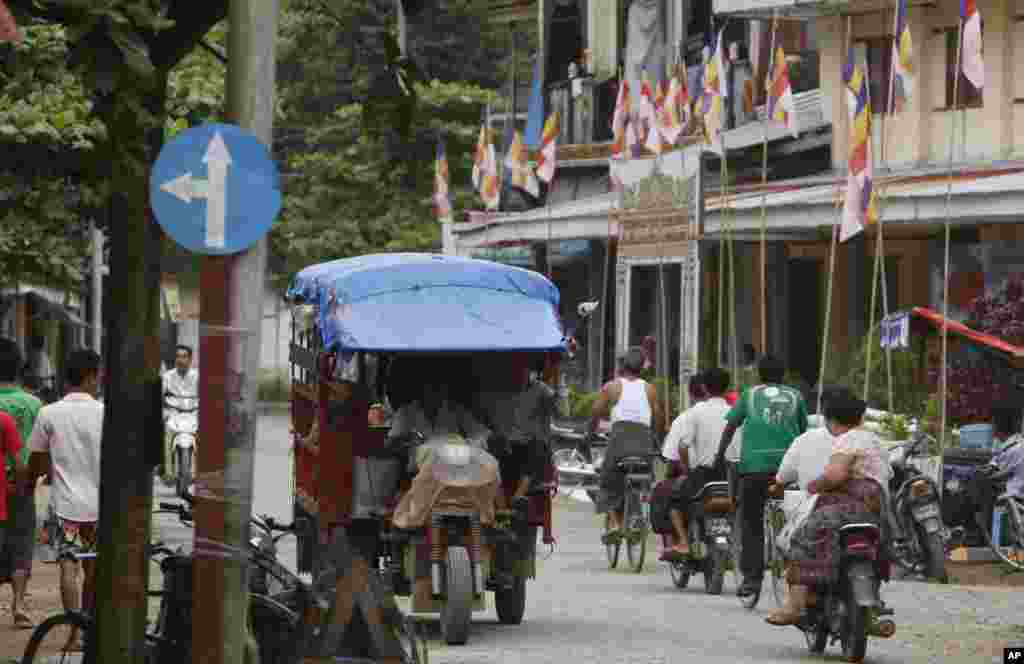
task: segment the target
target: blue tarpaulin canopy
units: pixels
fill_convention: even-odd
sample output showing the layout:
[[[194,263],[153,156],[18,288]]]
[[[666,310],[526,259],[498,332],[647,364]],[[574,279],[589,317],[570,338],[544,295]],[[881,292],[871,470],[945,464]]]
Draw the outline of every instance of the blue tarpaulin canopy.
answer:
[[[318,321],[325,349],[338,351],[403,352],[560,351],[565,349],[562,327],[558,317],[559,291],[546,277],[531,271],[487,261],[435,254],[397,253],[370,255],[313,265],[297,273],[286,295],[291,302],[319,305]]]

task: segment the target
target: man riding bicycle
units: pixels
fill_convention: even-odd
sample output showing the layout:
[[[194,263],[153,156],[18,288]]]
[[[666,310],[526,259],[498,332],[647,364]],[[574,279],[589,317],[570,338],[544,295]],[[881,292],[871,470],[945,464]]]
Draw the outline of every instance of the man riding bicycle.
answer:
[[[638,349],[631,349],[624,359],[621,376],[604,386],[594,407],[588,432],[590,436],[594,435],[602,418],[610,416],[612,427],[606,454],[602,465],[600,482],[601,493],[598,511],[609,514],[608,530],[604,538],[607,543],[618,539],[622,534],[625,493],[625,474],[618,467],[618,461],[623,458],[633,456],[645,457],[653,452],[652,430],[659,433],[664,431],[664,413],[660,406],[655,387],[640,378],[644,365],[644,354]]]
[[[758,370],[761,384],[745,390],[726,418],[728,423],[722,434],[716,459],[716,466],[724,468],[725,454],[737,429],[743,425],[743,441],[738,468],[739,480],[739,499],[744,541],[748,539],[753,544],[743,546],[740,564],[744,579],[737,592],[738,597],[749,597],[759,592],[764,573],[764,530],[763,517],[769,489],[785,453],[795,438],[807,430],[807,409],[802,394],[797,390],[782,384],[786,368],[780,360],[766,355],[759,361]]]

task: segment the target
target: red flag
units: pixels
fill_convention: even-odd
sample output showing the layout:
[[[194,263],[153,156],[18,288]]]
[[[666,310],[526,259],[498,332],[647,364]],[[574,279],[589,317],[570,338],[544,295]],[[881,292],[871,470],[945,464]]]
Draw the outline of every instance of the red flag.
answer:
[[[22,38],[13,16],[7,6],[4,0],[0,0],[0,42],[7,42],[20,43]]]

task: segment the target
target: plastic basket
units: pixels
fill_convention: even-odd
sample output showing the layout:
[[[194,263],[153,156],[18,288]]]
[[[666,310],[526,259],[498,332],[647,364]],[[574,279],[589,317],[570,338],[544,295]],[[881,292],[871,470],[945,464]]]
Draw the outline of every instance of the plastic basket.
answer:
[[[960,427],[960,447],[971,449],[987,449],[991,448],[993,440],[993,430],[991,424],[973,424]]]

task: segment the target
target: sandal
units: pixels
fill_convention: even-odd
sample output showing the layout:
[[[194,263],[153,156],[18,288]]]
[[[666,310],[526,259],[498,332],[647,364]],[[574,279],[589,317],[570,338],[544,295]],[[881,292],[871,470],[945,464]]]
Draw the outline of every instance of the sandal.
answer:
[[[16,629],[25,630],[34,629],[35,623],[28,614],[23,611],[19,611],[14,614],[13,619],[14,628]]]
[[[800,613],[792,613],[783,609],[771,613],[765,618],[766,622],[775,626],[785,626],[798,625],[800,618]]]

